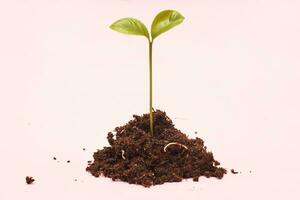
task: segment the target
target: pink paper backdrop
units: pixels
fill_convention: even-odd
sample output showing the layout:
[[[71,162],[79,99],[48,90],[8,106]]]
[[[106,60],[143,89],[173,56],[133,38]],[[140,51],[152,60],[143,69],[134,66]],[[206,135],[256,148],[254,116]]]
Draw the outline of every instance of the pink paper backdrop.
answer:
[[[299,141],[300,129],[300,55],[300,1],[258,0],[220,0],[206,1],[192,0],[180,1],[112,0],[108,1],[94,0],[0,0],[0,168],[0,200],[37,199],[182,199],[300,199],[299,191],[300,179]],[[111,31],[108,27],[114,20],[127,16],[139,18],[149,26],[155,14],[162,9],[177,9],[186,17],[185,23],[156,39],[154,46],[154,106],[166,111],[179,129],[193,137],[196,130],[223,166],[229,169],[233,168],[243,173],[237,175],[227,174],[223,180],[201,178],[197,184],[189,180],[181,183],[166,184],[148,189],[124,183],[114,183],[105,178],[96,179],[85,172],[86,162],[92,158],[92,152],[106,145],[106,133],[129,120],[132,114],[141,114],[148,111],[148,66],[147,41],[141,37],[130,37]],[[29,186],[24,183],[27,175],[35,176],[36,182]],[[51,159],[55,155],[60,162]]]

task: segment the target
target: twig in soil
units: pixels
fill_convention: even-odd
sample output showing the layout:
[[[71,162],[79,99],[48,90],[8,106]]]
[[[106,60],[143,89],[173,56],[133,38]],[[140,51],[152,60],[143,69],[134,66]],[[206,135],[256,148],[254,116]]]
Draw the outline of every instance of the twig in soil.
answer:
[[[188,149],[188,147],[182,144],[175,142],[170,142],[172,143],[168,143],[164,148],[164,152],[166,152],[166,150],[169,146],[173,145],[177,145],[182,147],[186,149]]]
[[[121,155],[124,160],[126,159],[124,155],[125,151],[123,150],[121,150],[122,155],[121,153]]]

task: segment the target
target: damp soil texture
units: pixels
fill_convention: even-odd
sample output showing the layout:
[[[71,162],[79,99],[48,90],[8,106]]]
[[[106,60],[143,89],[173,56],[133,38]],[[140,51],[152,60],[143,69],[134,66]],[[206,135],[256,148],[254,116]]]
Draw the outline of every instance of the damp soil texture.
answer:
[[[114,181],[122,181],[147,187],[154,185],[162,184],[166,182],[179,182],[185,179],[191,178],[197,182],[201,176],[208,177],[214,177],[221,179],[226,173],[225,168],[219,167],[220,163],[214,159],[213,154],[207,150],[203,140],[199,138],[189,139],[186,134],[175,128],[171,120],[164,112],[158,110],[153,113],[154,134],[151,135],[149,127],[149,113],[142,116],[133,115],[134,119],[128,122],[126,125],[115,128],[115,134],[109,131],[107,138],[110,145],[94,153],[94,161],[88,164],[86,170],[96,177],[103,176],[111,178]]]

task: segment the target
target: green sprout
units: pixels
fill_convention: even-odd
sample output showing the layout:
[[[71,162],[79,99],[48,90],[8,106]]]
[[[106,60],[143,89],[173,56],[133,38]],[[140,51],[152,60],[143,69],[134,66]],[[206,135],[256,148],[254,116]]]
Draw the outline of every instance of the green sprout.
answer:
[[[178,25],[183,22],[184,18],[180,13],[174,10],[164,10],[157,14],[152,23],[151,28],[151,37],[145,25],[141,21],[134,18],[123,18],[116,21],[110,26],[110,28],[121,33],[132,35],[137,35],[144,36],[148,39],[149,47],[149,69],[150,101],[150,118],[149,116],[150,122],[150,131],[153,136],[153,118],[152,109],[153,111],[152,102],[152,48],[154,39],[163,33]]]

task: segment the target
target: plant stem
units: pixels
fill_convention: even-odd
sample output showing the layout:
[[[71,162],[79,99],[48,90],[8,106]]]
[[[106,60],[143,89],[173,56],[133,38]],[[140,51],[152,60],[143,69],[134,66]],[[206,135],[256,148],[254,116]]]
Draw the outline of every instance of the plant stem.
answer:
[[[149,116],[150,120],[150,131],[153,136],[153,120],[152,107],[153,109],[152,104],[152,47],[153,41],[150,41],[149,39],[149,73],[150,83],[149,81],[150,87],[150,96],[149,94],[150,100],[150,118]]]

